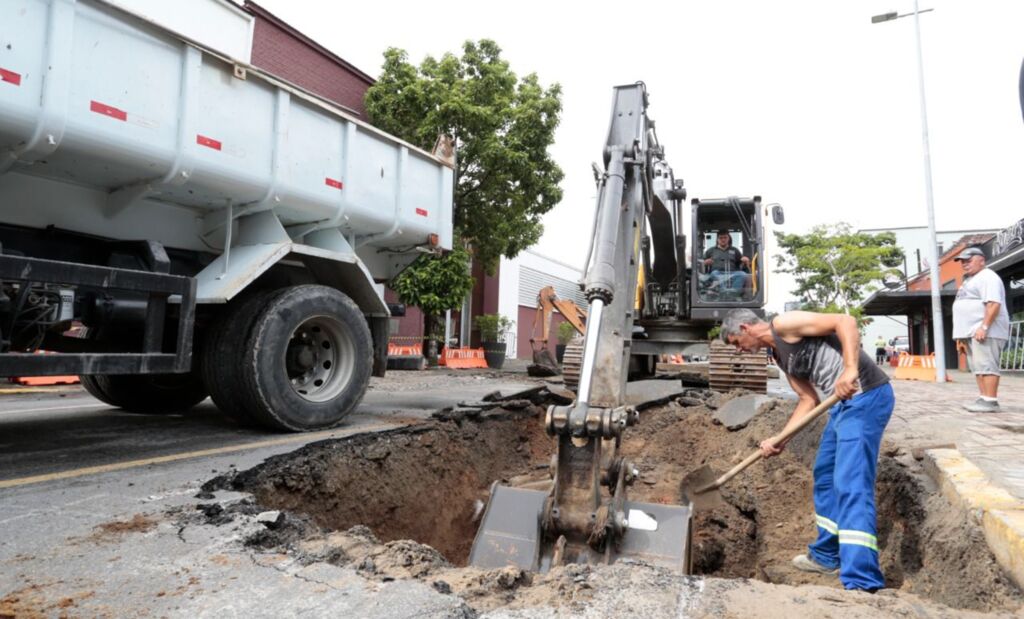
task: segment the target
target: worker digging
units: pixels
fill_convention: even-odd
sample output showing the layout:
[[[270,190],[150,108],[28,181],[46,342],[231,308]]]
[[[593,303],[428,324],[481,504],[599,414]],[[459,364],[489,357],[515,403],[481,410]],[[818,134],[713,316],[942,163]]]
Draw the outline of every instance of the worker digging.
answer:
[[[724,341],[748,352],[757,352],[768,346],[800,399],[786,427],[794,426],[819,403],[818,388],[824,393],[834,392],[842,401],[833,408],[823,433],[814,468],[814,498],[815,518],[819,534],[807,553],[796,556],[792,565],[807,572],[837,573],[845,588],[874,592],[886,585],[879,566],[875,496],[876,469],[882,435],[894,408],[895,400],[888,378],[861,348],[856,320],[849,315],[794,312],[783,314],[767,322],[748,310],[732,310],[723,321],[721,336]],[[781,453],[787,441],[772,437],[761,442],[760,447],[767,458]]]

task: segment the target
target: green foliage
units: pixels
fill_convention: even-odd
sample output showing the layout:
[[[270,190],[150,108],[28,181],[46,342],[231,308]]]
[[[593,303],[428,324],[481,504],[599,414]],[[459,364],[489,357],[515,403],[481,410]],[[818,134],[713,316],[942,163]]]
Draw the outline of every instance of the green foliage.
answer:
[[[506,335],[511,329],[514,323],[511,320],[500,314],[484,314],[474,318],[474,326],[480,331],[482,342],[503,342]]]
[[[805,310],[829,313],[844,313],[855,316],[862,327],[872,320],[864,316],[857,303],[873,290],[872,286],[888,275],[899,275],[898,265],[902,264],[903,252],[896,244],[895,234],[888,232],[873,235],[854,231],[849,224],[840,223],[832,225],[818,225],[808,235],[776,233],[777,242],[786,253],[775,257],[781,272],[793,274],[798,287],[792,292],[806,301]]]
[[[558,342],[563,345],[567,345],[577,333],[575,328],[569,321],[563,321],[558,325],[557,334]]]
[[[1024,348],[1017,347],[1005,350],[1001,354],[1001,366],[1005,368],[1011,368],[1016,369],[1024,367]]]
[[[421,309],[426,316],[438,316],[446,310],[460,307],[465,297],[472,288],[474,281],[469,271],[469,253],[461,248],[457,248],[443,256],[425,255],[420,257],[389,284],[398,295],[401,302]]]
[[[721,325],[717,325],[709,330],[707,336],[708,340],[714,340],[720,337],[721,331]]]
[[[501,256],[513,257],[538,241],[542,233],[541,216],[560,202],[562,171],[546,151],[553,141],[561,110],[561,88],[557,83],[544,90],[534,73],[519,79],[500,55],[501,49],[491,40],[464,43],[461,57],[448,53],[439,59],[427,56],[418,67],[411,64],[405,51],[395,48],[387,49],[382,74],[366,93],[365,104],[373,125],[429,151],[440,133],[454,137],[457,149],[457,177],[454,200],[454,224],[457,236],[468,242],[488,273],[493,273]]]

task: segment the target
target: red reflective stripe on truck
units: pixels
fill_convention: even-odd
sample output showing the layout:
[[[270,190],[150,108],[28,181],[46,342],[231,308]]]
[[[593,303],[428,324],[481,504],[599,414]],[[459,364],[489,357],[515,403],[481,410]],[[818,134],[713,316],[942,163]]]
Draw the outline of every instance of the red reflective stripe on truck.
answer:
[[[128,114],[124,111],[112,106],[107,105],[94,100],[90,102],[90,110],[93,112],[108,116],[121,121],[126,121]]]
[[[220,141],[204,136],[198,133],[196,140],[198,144],[218,151],[222,150],[222,144]]]
[[[0,69],[0,81],[7,82],[20,87],[21,79],[21,75],[17,73],[1,68]]]
[[[325,180],[325,184],[329,186],[340,190],[343,189],[343,185],[342,181],[334,179],[327,177]]]
[[[415,213],[420,216],[424,216],[424,217],[428,216],[428,211],[424,209],[420,208],[415,208]]]

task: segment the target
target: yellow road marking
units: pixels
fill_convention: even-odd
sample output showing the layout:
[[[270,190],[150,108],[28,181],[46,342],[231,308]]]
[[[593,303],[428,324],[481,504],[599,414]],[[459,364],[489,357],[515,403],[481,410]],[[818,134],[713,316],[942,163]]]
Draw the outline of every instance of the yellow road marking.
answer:
[[[56,393],[73,391],[73,389],[69,389],[70,386],[55,386],[53,387],[22,387],[0,388],[0,395],[12,394],[41,393]]]
[[[90,409],[88,412],[104,412],[118,410],[115,408],[101,403],[97,401],[92,401],[85,404],[28,408],[5,410],[0,409],[0,416],[7,415],[12,415],[22,413],[28,413],[43,412],[61,410]]]
[[[377,424],[352,429],[349,431],[327,430],[315,433],[299,434],[281,438],[209,449],[186,452],[157,457],[68,470],[54,473],[0,481],[0,489],[78,477],[151,465],[254,449],[303,442],[309,442],[322,438],[343,437],[365,432],[372,432],[400,427],[408,424]]]

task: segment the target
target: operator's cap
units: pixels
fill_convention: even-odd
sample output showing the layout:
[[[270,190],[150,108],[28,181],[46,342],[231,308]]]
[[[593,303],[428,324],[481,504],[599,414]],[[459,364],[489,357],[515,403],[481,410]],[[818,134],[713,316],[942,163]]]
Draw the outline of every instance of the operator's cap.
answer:
[[[968,260],[975,256],[985,256],[984,252],[980,249],[976,247],[969,247],[960,252],[954,259],[956,261],[963,261]]]

